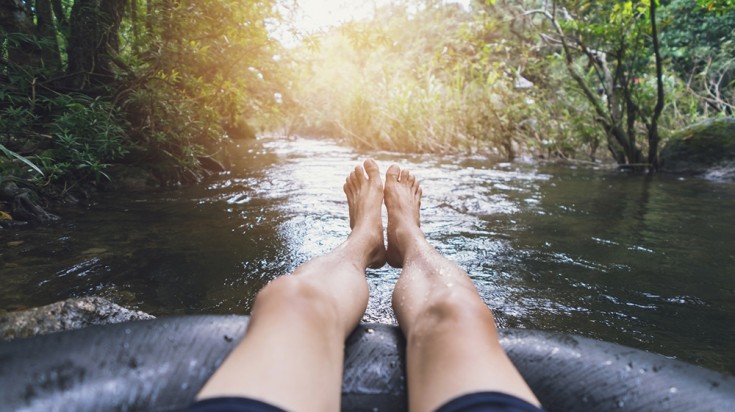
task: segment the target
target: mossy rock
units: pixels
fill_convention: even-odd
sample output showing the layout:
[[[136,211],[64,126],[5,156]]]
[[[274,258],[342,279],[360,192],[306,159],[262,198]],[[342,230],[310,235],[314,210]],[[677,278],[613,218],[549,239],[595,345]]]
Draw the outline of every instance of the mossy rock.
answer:
[[[673,134],[661,151],[659,157],[661,169],[666,172],[688,174],[703,174],[715,169],[727,168],[731,165],[735,165],[735,118],[720,118],[706,120],[688,127]]]

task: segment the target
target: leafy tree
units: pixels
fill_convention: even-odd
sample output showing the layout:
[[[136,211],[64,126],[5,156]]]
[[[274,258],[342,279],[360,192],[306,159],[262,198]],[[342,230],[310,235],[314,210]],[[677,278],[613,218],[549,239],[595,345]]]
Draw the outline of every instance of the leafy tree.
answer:
[[[664,105],[663,78],[663,64],[659,49],[656,17],[657,1],[593,2],[582,0],[561,3],[554,1],[550,6],[527,10],[522,15],[530,19],[543,18],[550,26],[538,22],[542,38],[552,47],[558,47],[563,55],[568,73],[594,110],[596,122],[601,125],[607,137],[608,148],[618,163],[639,166],[646,164],[651,170],[657,169],[658,121]],[[648,157],[644,158],[638,137],[642,125],[647,135]],[[655,97],[651,98],[643,86],[650,81],[655,82]]]
[[[276,109],[274,93],[282,88],[278,63],[272,57],[280,52],[277,44],[268,34],[266,22],[277,17],[273,10],[274,2],[246,2],[232,0],[212,2],[149,2],[146,16],[139,16],[149,29],[141,34],[141,21],[130,21],[124,34],[134,39],[121,51],[129,64],[124,73],[123,86],[116,99],[127,114],[136,155],[155,165],[164,180],[197,180],[202,156],[216,151],[225,132],[233,138],[240,138],[245,133],[252,133],[247,125],[253,116]]]
[[[279,52],[278,45],[269,35],[267,26],[278,20],[274,0],[258,1],[223,0],[203,2],[191,0],[1,0],[0,5],[0,124],[0,142],[6,150],[40,166],[51,181],[98,179],[110,161],[144,163],[155,169],[164,184],[201,178],[201,166],[206,157],[216,152],[223,137],[252,132],[247,124],[253,117],[278,107],[273,96],[282,86],[279,67],[272,57]]]
[[[732,37],[732,32],[735,25],[735,2],[725,1],[702,0],[697,3],[684,0],[675,0],[662,10],[662,16],[666,29],[661,38],[663,57],[671,62],[671,67],[686,83],[688,90],[704,102],[703,113],[713,109],[715,113],[732,114],[735,109],[735,95],[733,88],[735,77],[735,41]]]

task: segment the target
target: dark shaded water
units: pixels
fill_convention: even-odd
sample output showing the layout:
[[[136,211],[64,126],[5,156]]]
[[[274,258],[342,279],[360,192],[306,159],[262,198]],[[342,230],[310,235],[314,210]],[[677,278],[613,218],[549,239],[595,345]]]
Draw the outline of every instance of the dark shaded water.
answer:
[[[11,310],[40,305],[74,296],[97,295],[158,315],[205,313],[248,313],[257,290],[275,277],[338,245],[349,233],[346,203],[341,187],[347,174],[367,154],[377,159],[383,171],[393,161],[411,169],[421,180],[424,190],[422,222],[430,242],[468,271],[484,299],[495,311],[499,326],[532,328],[573,333],[642,348],[735,374],[735,199],[735,184],[660,176],[650,179],[604,170],[548,165],[494,163],[483,159],[451,156],[406,156],[390,153],[361,153],[326,142],[310,140],[265,140],[240,145],[235,171],[198,187],[147,193],[101,195],[89,210],[71,209],[60,212],[66,217],[61,224],[29,230],[0,230],[0,310]],[[390,306],[390,294],[399,272],[387,268],[367,272],[372,294],[365,321],[395,322]]]

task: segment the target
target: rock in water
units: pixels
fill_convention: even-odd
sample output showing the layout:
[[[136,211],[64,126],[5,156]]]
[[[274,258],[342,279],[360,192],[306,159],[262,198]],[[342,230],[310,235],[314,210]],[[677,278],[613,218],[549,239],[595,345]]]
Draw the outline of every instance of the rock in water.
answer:
[[[44,306],[23,311],[7,313],[0,316],[0,339],[5,341],[62,331],[83,328],[88,326],[118,323],[135,320],[154,319],[152,315],[139,311],[130,310],[120,306],[106,299],[98,297],[82,297],[69,299]]]
[[[662,150],[659,157],[662,171],[674,173],[693,174],[703,174],[708,175],[715,172],[719,175],[723,175],[722,170],[735,169],[735,118],[720,118],[718,119],[709,119],[686,128],[673,134]],[[728,172],[723,174],[728,177]]]

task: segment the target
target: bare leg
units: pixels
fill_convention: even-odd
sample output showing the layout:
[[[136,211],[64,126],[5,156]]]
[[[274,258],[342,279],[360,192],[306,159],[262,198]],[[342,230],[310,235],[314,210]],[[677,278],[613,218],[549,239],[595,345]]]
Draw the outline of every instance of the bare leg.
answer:
[[[198,394],[198,400],[219,396],[244,396],[264,401],[288,410],[311,411],[335,411],[339,409],[341,390],[345,339],[358,323],[366,309],[368,298],[368,286],[363,272],[370,266],[383,266],[385,259],[381,214],[383,190],[377,164],[370,159],[349,175],[344,186],[349,205],[351,233],[346,241],[329,254],[312,260],[297,268],[292,276],[283,276],[273,281],[258,294],[251,316],[250,324],[245,337]]]
[[[419,226],[419,214],[421,189],[414,176],[394,165],[387,170],[385,188],[385,202],[388,212],[388,237],[387,260],[390,265],[403,268],[393,294],[393,308],[407,340],[407,365],[409,409],[415,412],[430,411],[461,395],[481,391],[496,391],[511,394],[539,406],[538,401],[500,346],[492,313],[482,300],[465,271],[438,253],[426,240]]]

